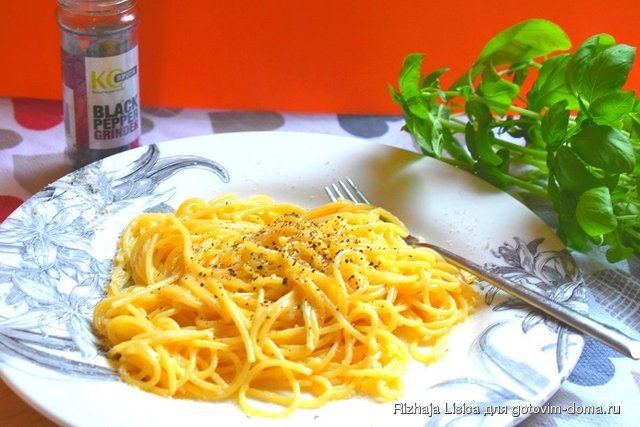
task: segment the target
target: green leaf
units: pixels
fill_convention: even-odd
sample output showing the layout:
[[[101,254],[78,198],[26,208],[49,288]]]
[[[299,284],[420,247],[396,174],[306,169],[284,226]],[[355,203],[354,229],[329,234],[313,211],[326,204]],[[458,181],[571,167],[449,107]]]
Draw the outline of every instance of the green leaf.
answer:
[[[547,162],[549,170],[548,174],[547,187],[547,193],[551,202],[554,203],[558,197],[562,190],[559,185],[555,176],[555,168],[553,164],[553,159],[549,158]]]
[[[437,158],[441,157],[442,150],[444,141],[443,130],[443,126],[439,120],[434,120],[431,131],[431,136],[430,140],[431,146]]]
[[[600,185],[600,181],[591,172],[587,167],[573,151],[570,147],[564,145],[559,147],[552,162],[553,169],[555,178],[562,189],[574,192],[582,192],[589,188]]]
[[[408,99],[405,99],[404,105],[411,113],[421,118],[429,119],[431,114],[430,110],[430,106],[431,100],[427,97],[419,96]]]
[[[509,107],[518,94],[520,90],[519,86],[504,79],[499,76],[492,67],[486,67],[482,74],[482,80],[480,84],[479,89],[483,98],[491,103],[491,105],[499,115],[504,116]]]
[[[606,257],[609,262],[614,263],[621,261],[630,257],[634,252],[633,248],[629,247],[623,243],[623,240],[620,236],[620,229],[617,229],[609,233],[604,236],[604,243],[611,247],[606,251]]]
[[[588,105],[597,99],[613,92],[620,91],[627,80],[629,72],[632,67],[635,57],[635,48],[622,44],[615,44],[613,37],[606,35],[599,35],[589,39],[574,53],[568,69],[569,83],[575,95]]]
[[[516,69],[512,74],[512,82],[517,85],[520,86],[523,84],[529,74],[530,68],[527,64],[513,64]]]
[[[467,123],[465,131],[466,143],[472,158],[479,161],[481,160],[488,165],[496,167],[502,165],[503,159],[493,151],[491,143],[494,137],[489,128],[481,128],[476,131],[471,123]]]
[[[556,51],[569,50],[571,43],[566,33],[557,25],[547,20],[539,19],[531,19],[519,23],[504,30],[492,38],[483,48],[474,67],[479,73],[488,63],[493,66],[506,65],[527,61],[539,57],[546,56]]]
[[[443,147],[452,158],[461,161],[470,165],[474,163],[472,158],[469,155],[467,151],[457,139],[453,135],[451,131],[447,128],[442,128],[443,143]]]
[[[633,249],[625,246],[619,245],[621,246],[613,246],[608,249],[605,253],[607,261],[611,263],[616,263],[627,259],[633,255],[634,251]]]
[[[421,66],[423,58],[422,54],[415,53],[407,56],[404,61],[398,80],[399,87],[402,99],[399,103],[412,114],[425,119],[429,119],[431,107],[435,104],[434,100],[437,95],[437,91],[423,92],[423,84],[428,81],[421,78]],[[430,74],[427,78],[432,84],[437,84],[440,71],[438,71]],[[397,99],[397,92],[392,94],[393,99]]]
[[[562,99],[551,106],[541,121],[541,136],[550,150],[556,150],[564,141],[566,135],[569,122],[570,111],[567,109],[568,103],[566,99]]]
[[[476,132],[472,123],[468,122],[465,127],[465,139],[466,145],[470,153],[472,158],[475,160],[479,159],[479,155],[477,147],[476,138]]]
[[[414,53],[405,57],[402,68],[399,75],[398,82],[400,92],[406,100],[419,96],[419,86],[421,74],[421,66],[424,54]]]
[[[430,73],[423,78],[420,88],[433,88],[438,89],[441,87],[439,77],[450,69],[446,68],[440,68]]]
[[[521,22],[502,31],[492,38],[484,47],[470,71],[462,76],[451,86],[455,89],[460,86],[468,84],[472,81],[488,66],[497,67],[503,65],[509,65],[528,61],[539,57],[543,57],[557,51],[564,51],[570,49],[571,43],[566,33],[555,23],[542,19],[529,19]]]
[[[571,139],[571,146],[578,156],[588,164],[601,169],[606,173],[611,174],[629,172],[633,171],[635,164],[635,157],[633,146],[627,137],[620,131],[610,126],[598,125],[587,122]]]
[[[636,198],[640,199],[640,169],[640,164],[636,166],[636,170],[634,171],[636,190]]]
[[[400,93],[398,93],[394,87],[390,84],[389,83],[388,88],[390,96],[395,103],[401,105],[401,107],[403,103],[403,99]]]
[[[601,236],[615,230],[618,224],[616,217],[613,211],[612,203],[610,193],[608,187],[595,187],[586,191],[579,197],[576,209],[576,218],[580,226],[589,236],[594,237]]]
[[[509,150],[505,148],[504,148],[497,150],[496,155],[502,159],[502,160],[499,166],[499,170],[506,174],[508,174],[510,165],[511,163],[511,154]]]
[[[548,59],[543,63],[538,76],[527,95],[527,103],[529,108],[534,111],[541,111],[545,106],[549,106],[563,100],[567,101],[568,109],[574,109],[578,107],[578,102],[571,90],[568,83],[566,74],[568,65],[572,57],[567,54],[560,54]]]
[[[570,61],[567,67],[567,77],[569,85],[574,93],[580,92],[580,86],[585,74],[596,56],[603,50],[608,47],[615,45],[615,39],[607,34],[599,34],[587,38],[570,57]]]
[[[451,133],[448,129],[444,128],[440,119],[447,119],[451,111],[448,107],[441,104],[429,111],[424,107],[420,115],[415,114],[410,110],[405,109],[406,130],[411,134],[423,153],[432,157],[440,158],[442,154],[443,146],[446,137],[445,133]]]
[[[495,66],[503,64],[512,64],[529,60],[537,57],[544,56],[559,50],[567,50],[571,47],[571,43],[566,33],[557,25],[547,20],[541,19],[530,19],[521,22],[502,31],[492,38],[484,47],[479,56],[477,62],[491,63]]]
[[[480,127],[488,127],[492,120],[492,115],[490,110],[488,106],[480,102],[474,101],[468,101],[465,106],[465,112],[470,121],[471,122],[475,122]]]
[[[625,119],[625,124],[624,129],[629,132],[631,140],[640,140],[640,112],[631,112]],[[638,103],[635,104],[638,105]]]
[[[601,125],[609,125],[613,124],[632,112],[635,101],[635,93],[632,91],[624,92],[616,91],[596,99],[589,107],[589,114],[594,122]]]
[[[559,227],[558,232],[559,237],[572,249],[583,252],[587,252],[590,247],[590,242],[589,237],[582,229],[577,220],[575,215],[577,204],[577,198],[572,194],[562,191],[558,195],[554,202],[554,207],[558,214]]]
[[[405,114],[406,128],[421,149],[423,153],[432,157],[440,158],[441,154],[441,146],[438,140],[433,141],[434,118],[430,114],[424,117],[417,116],[409,111],[405,110]]]

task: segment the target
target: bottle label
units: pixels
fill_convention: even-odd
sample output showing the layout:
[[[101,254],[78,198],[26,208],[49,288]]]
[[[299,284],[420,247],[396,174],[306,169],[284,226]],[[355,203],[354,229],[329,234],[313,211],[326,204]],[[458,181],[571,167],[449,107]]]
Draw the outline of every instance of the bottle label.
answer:
[[[110,149],[130,144],[139,138],[140,132],[138,57],[138,51],[137,46],[132,49],[119,55],[106,57],[85,57],[85,75],[87,104],[88,134],[89,149]]]

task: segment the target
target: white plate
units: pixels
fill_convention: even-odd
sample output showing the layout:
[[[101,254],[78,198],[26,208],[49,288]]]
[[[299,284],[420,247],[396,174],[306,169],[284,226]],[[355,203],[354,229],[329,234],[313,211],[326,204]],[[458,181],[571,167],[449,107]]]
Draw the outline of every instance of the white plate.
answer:
[[[216,403],[160,398],[122,383],[108,365],[90,329],[91,308],[101,296],[119,233],[132,217],[145,210],[173,210],[185,197],[209,198],[232,191],[242,197],[259,193],[310,207],[326,202],[322,187],[347,174],[357,182],[372,201],[396,213],[414,233],[485,264],[526,285],[584,310],[584,288],[570,256],[552,232],[533,214],[514,199],[466,173],[414,153],[356,139],[316,134],[271,132],[221,134],[179,140],[129,151],[89,166],[60,179],[28,200],[0,226],[0,367],[3,379],[33,406],[58,423],[77,426],[198,425],[262,425],[270,422],[245,416],[233,402]],[[393,421],[408,425],[442,425],[452,421],[468,424],[510,425],[523,420],[512,411],[543,404],[565,379],[581,354],[583,339],[502,295],[485,287],[485,303],[468,321],[453,330],[447,356],[433,365],[412,364],[405,378],[406,396],[397,402],[379,403],[362,397],[331,403],[318,410],[300,410],[288,419],[276,421],[277,425],[340,425],[351,419],[358,425],[385,425]],[[486,412],[505,411],[502,415],[485,415]]]

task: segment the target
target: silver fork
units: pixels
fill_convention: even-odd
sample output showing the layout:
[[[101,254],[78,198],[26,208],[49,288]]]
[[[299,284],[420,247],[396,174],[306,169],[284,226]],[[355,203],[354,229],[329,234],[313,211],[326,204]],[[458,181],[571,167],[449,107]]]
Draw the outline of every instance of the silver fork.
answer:
[[[406,240],[413,245],[431,248],[440,254],[451,263],[518,299],[544,312],[564,324],[593,337],[608,346],[633,359],[640,359],[640,342],[628,336],[617,329],[597,321],[528,288],[506,279],[472,261],[441,247],[428,243],[420,242],[411,237]],[[346,177],[344,181],[340,180],[324,188],[330,200],[334,202],[343,199],[358,203],[371,204],[364,194],[350,178]]]

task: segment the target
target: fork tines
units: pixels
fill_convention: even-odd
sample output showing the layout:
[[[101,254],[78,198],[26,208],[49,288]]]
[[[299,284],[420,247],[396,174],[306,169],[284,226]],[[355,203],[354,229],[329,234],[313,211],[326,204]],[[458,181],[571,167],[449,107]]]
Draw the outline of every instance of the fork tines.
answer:
[[[355,203],[359,203],[370,204],[369,200],[366,197],[353,181],[348,176],[343,180],[339,180],[335,183],[325,187],[325,191],[332,202],[334,202],[340,199],[349,200]]]

